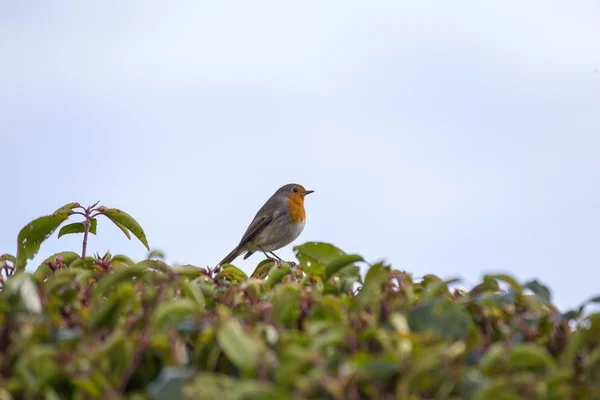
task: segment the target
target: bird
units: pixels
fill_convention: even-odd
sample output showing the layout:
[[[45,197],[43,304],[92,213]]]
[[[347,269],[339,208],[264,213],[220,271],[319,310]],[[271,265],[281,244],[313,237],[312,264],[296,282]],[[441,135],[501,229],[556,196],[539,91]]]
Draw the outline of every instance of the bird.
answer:
[[[305,227],[306,217],[304,198],[315,190],[307,190],[300,184],[291,183],[282,186],[269,198],[259,210],[243,235],[237,246],[218,263],[216,270],[222,265],[231,263],[245,251],[244,260],[259,250],[269,259],[275,258],[277,263],[284,261],[273,251],[283,248],[299,237]],[[269,253],[274,257],[269,257]]]

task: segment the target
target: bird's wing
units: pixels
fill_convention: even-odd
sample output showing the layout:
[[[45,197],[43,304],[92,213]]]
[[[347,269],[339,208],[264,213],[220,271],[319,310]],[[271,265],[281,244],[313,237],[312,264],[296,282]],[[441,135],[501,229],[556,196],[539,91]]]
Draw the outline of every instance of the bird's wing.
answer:
[[[261,217],[254,219],[243,236],[238,245],[238,248],[241,248],[253,238],[257,235],[274,219],[274,215],[264,215]]]

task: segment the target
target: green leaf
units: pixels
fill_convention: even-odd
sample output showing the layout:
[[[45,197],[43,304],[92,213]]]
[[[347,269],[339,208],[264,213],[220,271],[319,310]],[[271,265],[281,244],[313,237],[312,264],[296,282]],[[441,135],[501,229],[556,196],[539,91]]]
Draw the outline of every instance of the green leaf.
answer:
[[[70,265],[69,263],[69,268],[70,268],[93,269],[95,260],[93,257],[87,256],[89,257],[75,259]]]
[[[183,392],[185,399],[194,400],[219,399],[226,400],[286,400],[300,398],[296,396],[291,396],[289,392],[282,392],[273,385],[255,380],[234,378],[223,374],[201,372],[197,372],[194,376],[190,383],[185,385]]]
[[[156,271],[165,272],[163,273],[168,273],[174,269],[171,266],[165,262],[161,260],[143,260],[135,264],[135,266],[140,267],[147,269],[152,269]]]
[[[479,363],[480,368],[483,373],[492,376],[506,369],[506,365],[508,354],[508,344],[498,342],[491,345],[487,350],[481,359]]]
[[[318,352],[324,352],[331,348],[335,348],[343,343],[344,338],[344,334],[343,327],[339,325],[335,326],[329,326],[317,335],[313,335],[310,345],[312,349]]]
[[[390,268],[382,263],[377,263],[368,270],[365,277],[364,283],[359,292],[353,299],[353,307],[356,309],[362,309],[370,305],[380,303],[380,295],[383,285],[390,281]]]
[[[270,385],[264,382],[257,381],[243,380],[236,388],[237,399],[243,400],[250,399],[279,400],[290,400],[289,393],[279,391],[274,385]]]
[[[323,280],[327,280],[334,276],[340,271],[356,262],[364,261],[363,257],[356,255],[353,254],[349,255],[343,255],[335,258],[327,263]]]
[[[109,208],[102,206],[98,208],[99,213],[100,212],[110,219],[114,223],[122,230],[125,232],[128,230],[146,247],[148,251],[150,250],[149,246],[147,242],[146,236],[142,228],[136,220],[124,211],[114,208]]]
[[[246,334],[238,321],[234,319],[230,319],[217,330],[217,342],[230,361],[243,370],[251,370],[255,368],[261,355],[265,350],[264,343],[256,337]]]
[[[150,383],[147,389],[149,397],[156,400],[177,400],[181,399],[183,383],[189,378],[194,375],[194,371],[191,369],[183,367],[165,367],[154,381]]]
[[[503,378],[498,378],[495,380],[491,380],[483,387],[477,391],[476,396],[473,400],[523,400],[523,396],[520,396],[514,383],[507,379]]]
[[[181,290],[183,296],[190,299],[195,302],[198,308],[203,310],[205,307],[205,298],[199,286],[194,283],[186,280],[179,282],[179,286]]]
[[[75,276],[82,271],[75,268],[69,268],[65,269],[62,269],[56,272],[44,282],[45,292],[55,297],[55,293],[59,291],[63,292],[67,290],[72,287],[75,279]]]
[[[289,263],[283,263],[280,265],[274,265],[269,272],[267,284],[270,289],[280,282],[290,273],[291,269]]]
[[[265,259],[260,262],[250,277],[252,278],[256,278],[263,279],[268,276],[268,274],[270,270],[275,263],[270,259]]]
[[[360,352],[353,357],[351,361],[356,370],[357,374],[362,378],[382,380],[383,381],[394,375],[398,370],[398,362],[392,357],[383,357],[379,355]]]
[[[577,310],[569,310],[560,314],[557,319],[559,321],[569,321],[578,319],[581,315],[583,308],[581,308]]]
[[[229,264],[224,264],[219,270],[218,274],[218,278],[222,279],[226,279],[230,281],[238,283],[244,281],[248,279],[247,275],[241,270],[233,265]]]
[[[143,267],[148,269],[152,269],[166,273],[173,270],[173,268],[163,261],[161,260],[150,260],[146,259],[139,262],[135,265],[138,266]]]
[[[131,239],[131,236],[129,230],[124,226],[118,222],[114,221],[113,222],[125,235],[128,239]]]
[[[84,375],[83,377],[74,377],[73,382],[74,386],[78,388],[91,398],[98,398],[102,395],[102,391],[97,382],[93,379]]]
[[[94,294],[99,296],[104,295],[106,291],[110,288],[112,288],[121,282],[130,280],[135,277],[139,277],[148,270],[144,265],[136,265],[136,266],[125,268],[120,269],[111,274],[106,275],[98,281],[98,287],[94,290]]]
[[[512,277],[510,275],[504,274],[496,274],[494,275],[487,275],[483,278],[486,279],[493,279],[501,281],[508,283],[515,293],[519,296],[522,294],[522,288],[520,284]]]
[[[209,298],[209,299],[213,298],[215,294],[215,290],[214,287],[206,283],[197,283],[198,286],[205,298]]]
[[[148,254],[146,258],[149,259],[159,259],[163,260],[165,259],[165,255],[164,251],[157,249],[152,249]]]
[[[600,312],[596,312],[585,316],[569,341],[566,352],[566,358],[572,363],[581,352],[588,352],[591,347],[597,345],[597,338],[600,337]]]
[[[29,313],[42,313],[42,305],[40,296],[38,291],[38,287],[35,283],[30,274],[23,273],[12,277],[7,281],[5,291],[16,298],[18,302],[17,304]],[[15,307],[14,301],[11,301],[12,306]]]
[[[598,297],[594,297],[586,301],[586,303],[600,303],[600,296],[596,296]]]
[[[111,298],[106,302],[101,305],[90,317],[88,324],[89,331],[95,331],[101,329],[99,328],[107,327],[112,329],[116,322],[120,314],[119,310],[120,306],[120,302],[118,298]]]
[[[341,256],[346,255],[343,251],[329,243],[321,242],[307,242],[307,243],[294,247],[293,249],[296,253],[296,257],[308,273],[320,275],[325,273],[326,266]]]
[[[199,277],[205,275],[205,271],[203,269],[193,265],[187,264],[185,265],[180,265],[173,267],[174,272],[179,276],[184,277],[188,279],[194,279]]]
[[[472,297],[476,297],[482,293],[489,292],[496,292],[500,289],[498,283],[498,281],[490,276],[484,276],[483,282],[477,285],[470,290],[469,293]]]
[[[68,234],[83,233],[85,232],[85,222],[76,222],[64,226],[60,229],[58,234],[58,238]],[[94,218],[90,220],[90,224],[89,233],[96,235],[97,224],[97,220]]]
[[[0,387],[0,400],[13,400],[13,396],[11,395],[9,391],[4,388]]]
[[[15,264],[16,258],[10,254],[7,253],[0,256],[0,261],[9,261]]]
[[[272,313],[272,317],[275,322],[282,324],[293,324],[300,315],[301,310],[298,306],[298,298],[300,289],[300,285],[290,284],[283,285],[279,285],[273,290],[272,297],[272,301],[273,306]]]
[[[279,364],[274,371],[274,381],[281,386],[288,387],[292,385],[297,379],[297,377],[304,376],[310,368],[312,363],[311,359],[314,359],[314,355],[305,350],[305,348],[300,346],[297,344],[292,344],[289,346],[283,347],[279,359]]]
[[[449,290],[448,285],[456,281],[453,279],[445,281],[438,277],[433,275],[427,275],[424,280],[423,284],[424,288],[422,295],[422,299],[425,300],[434,299],[438,297],[450,294]]]
[[[473,324],[473,321],[469,313],[458,304],[451,300],[443,298],[436,299],[424,302],[409,311],[408,316],[409,325],[413,331],[427,333],[435,337],[447,340],[459,340],[467,337]]]
[[[152,316],[154,331],[166,326],[170,327],[198,309],[198,304],[192,300],[187,298],[185,299],[176,299],[164,301],[161,301]]]
[[[124,255],[120,254],[113,256],[111,260],[114,264],[114,262],[119,262],[124,264],[128,266],[134,266],[136,263],[130,258]]]
[[[61,396],[59,396],[57,392],[51,388],[46,388],[45,390],[45,394],[44,399],[47,400],[61,400]]]
[[[25,225],[18,234],[17,245],[17,253],[15,262],[16,272],[24,272],[28,260],[33,259],[39,250],[41,245],[68,217],[73,214],[73,208],[78,207],[80,203],[70,203],[58,209],[52,214],[38,218]]]
[[[544,303],[549,304],[551,301],[551,295],[550,291],[548,287],[543,285],[536,280],[528,282],[523,287],[532,291],[537,298]]]
[[[56,253],[49,257],[44,260],[37,268],[33,275],[37,278],[42,280],[49,276],[52,272],[48,266],[48,263],[53,262],[59,256],[63,258],[65,264],[69,265],[75,260],[79,258],[79,254],[71,251],[66,251],[57,253]]]
[[[234,379],[223,374],[200,371],[194,375],[189,385],[186,384],[183,392],[185,400],[207,400],[211,399],[236,400],[241,400],[238,396],[234,396],[230,393],[235,384]]]
[[[320,262],[324,263],[328,263],[345,254],[342,250],[333,245],[329,243],[321,242],[307,242],[307,243],[294,247],[294,251],[298,254],[306,255],[318,260]]]
[[[517,343],[510,347],[509,364],[511,371],[529,370],[532,371],[547,371],[555,366],[553,359],[545,348],[534,344]]]

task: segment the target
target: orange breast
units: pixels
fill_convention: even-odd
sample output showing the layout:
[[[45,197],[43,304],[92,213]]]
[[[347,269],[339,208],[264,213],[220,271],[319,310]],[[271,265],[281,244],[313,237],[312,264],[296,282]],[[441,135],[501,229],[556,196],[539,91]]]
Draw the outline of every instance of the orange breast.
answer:
[[[288,196],[287,198],[289,209],[289,211],[292,223],[298,223],[302,222],[306,219],[306,215],[304,207],[304,200],[302,196]]]

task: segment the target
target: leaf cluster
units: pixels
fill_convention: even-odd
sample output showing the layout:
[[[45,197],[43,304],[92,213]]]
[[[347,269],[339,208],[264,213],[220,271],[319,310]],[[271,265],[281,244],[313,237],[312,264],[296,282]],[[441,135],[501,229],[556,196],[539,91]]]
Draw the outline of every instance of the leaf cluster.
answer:
[[[10,275],[0,291],[0,399],[357,399],[600,399],[600,313],[584,314],[584,306],[562,313],[551,303],[551,290],[537,281],[520,283],[508,275],[488,275],[471,290],[456,288],[458,282],[429,275],[420,280],[383,262],[370,265],[360,256],[346,253],[330,244],[309,242],[295,247],[296,262],[275,263],[263,260],[250,276],[229,263],[216,270],[189,265],[171,266],[156,256],[135,262],[125,255],[83,257],[71,251],[50,256],[35,272]],[[15,259],[5,254],[0,262],[15,263]],[[367,266],[364,276],[360,274],[360,264]]]

